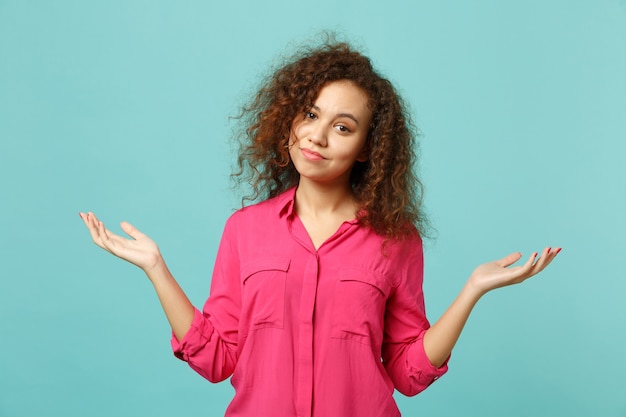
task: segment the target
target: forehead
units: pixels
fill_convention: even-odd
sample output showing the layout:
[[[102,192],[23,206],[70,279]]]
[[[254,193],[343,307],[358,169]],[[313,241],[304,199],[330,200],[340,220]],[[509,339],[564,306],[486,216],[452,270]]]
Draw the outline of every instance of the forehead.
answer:
[[[323,111],[335,112],[349,112],[359,116],[369,118],[371,115],[368,104],[369,99],[365,91],[352,82],[345,80],[341,80],[328,83],[321,88],[315,101],[314,105]]]

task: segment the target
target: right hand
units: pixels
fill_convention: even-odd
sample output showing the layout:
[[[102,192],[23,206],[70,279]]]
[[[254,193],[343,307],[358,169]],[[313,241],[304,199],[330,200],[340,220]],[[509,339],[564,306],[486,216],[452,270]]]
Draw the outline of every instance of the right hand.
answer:
[[[128,223],[123,221],[120,225],[122,230],[133,239],[128,239],[113,233],[104,226],[92,212],[87,213],[79,213],[79,215],[87,227],[95,244],[116,256],[129,262],[141,268],[147,273],[158,265],[162,260],[158,246],[155,242]]]

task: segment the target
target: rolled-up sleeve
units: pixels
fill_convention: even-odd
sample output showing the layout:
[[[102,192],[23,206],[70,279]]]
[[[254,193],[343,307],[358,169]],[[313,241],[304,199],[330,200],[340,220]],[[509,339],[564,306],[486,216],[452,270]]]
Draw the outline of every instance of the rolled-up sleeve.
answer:
[[[184,361],[188,361],[201,350],[202,350],[212,337],[214,332],[214,328],[210,322],[204,318],[202,314],[198,309],[194,309],[194,317],[192,322],[190,328],[181,341],[176,338],[172,332],[171,344],[175,356]]]
[[[191,325],[185,336],[179,341],[172,333],[171,343],[174,355],[181,360],[188,362],[189,366],[209,381],[214,382],[222,381],[232,375],[237,362],[237,344],[239,316],[241,308],[241,295],[239,275],[239,265],[237,251],[231,245],[233,229],[229,220],[226,225],[218,251],[212,277],[210,295],[201,313],[197,308]]]
[[[423,344],[423,338],[430,325],[426,317],[422,287],[423,279],[423,257],[421,240],[408,259],[407,265],[400,270],[398,284],[388,301],[385,319],[385,332],[383,344],[383,363],[397,390],[406,396],[413,396],[424,390],[448,370],[447,361],[439,368],[432,365],[426,354]]]

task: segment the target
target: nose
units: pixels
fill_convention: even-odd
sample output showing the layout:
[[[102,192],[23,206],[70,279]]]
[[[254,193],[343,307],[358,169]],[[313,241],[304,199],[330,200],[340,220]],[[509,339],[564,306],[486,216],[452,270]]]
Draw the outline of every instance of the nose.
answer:
[[[327,145],[327,134],[326,130],[321,123],[317,123],[315,126],[311,126],[311,130],[308,132],[307,139],[311,142],[319,146],[324,147]]]

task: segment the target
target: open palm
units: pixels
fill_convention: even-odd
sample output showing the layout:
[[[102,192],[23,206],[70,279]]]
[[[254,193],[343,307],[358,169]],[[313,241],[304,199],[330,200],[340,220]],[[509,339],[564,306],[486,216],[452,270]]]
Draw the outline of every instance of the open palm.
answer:
[[[92,213],[78,213],[87,227],[95,244],[116,256],[125,260],[147,271],[155,267],[161,258],[159,249],[157,245],[154,241],[127,222],[122,222],[120,225],[123,231],[130,236],[130,239],[117,235],[105,228],[104,224]]]
[[[517,252],[509,255],[499,260],[483,264],[479,266],[475,269],[470,277],[469,282],[481,293],[485,293],[494,289],[523,282],[527,279],[537,274],[549,265],[559,252],[560,248],[555,249],[545,248],[538,259],[538,253],[533,253],[523,265],[511,266],[521,258],[521,253]]]

